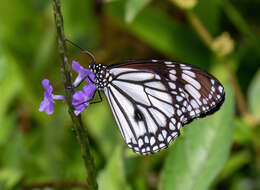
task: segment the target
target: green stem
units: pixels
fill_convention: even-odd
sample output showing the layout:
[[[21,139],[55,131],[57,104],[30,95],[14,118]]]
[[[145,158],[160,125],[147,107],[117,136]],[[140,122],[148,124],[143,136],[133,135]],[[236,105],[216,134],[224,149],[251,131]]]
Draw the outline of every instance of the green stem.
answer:
[[[211,46],[213,42],[214,39],[213,38],[211,35],[203,25],[198,17],[194,14],[192,10],[186,12],[187,16],[187,17],[189,20],[192,26],[203,41],[208,47],[211,51],[212,50]]]
[[[59,53],[61,57],[62,63],[62,73],[63,81],[65,89],[65,94],[69,110],[69,113],[73,122],[73,127],[76,132],[78,141],[81,147],[81,150],[87,172],[87,180],[86,178],[88,189],[91,190],[97,190],[98,188],[97,182],[96,179],[96,171],[93,158],[90,151],[90,147],[87,132],[83,125],[82,121],[80,116],[76,116],[73,111],[74,109],[71,102],[72,102],[72,96],[74,92],[73,88],[72,87],[72,82],[71,71],[69,62],[67,54],[66,41],[66,39],[64,33],[63,19],[61,11],[61,7],[60,0],[53,0],[53,8],[55,21],[57,32],[57,37]]]

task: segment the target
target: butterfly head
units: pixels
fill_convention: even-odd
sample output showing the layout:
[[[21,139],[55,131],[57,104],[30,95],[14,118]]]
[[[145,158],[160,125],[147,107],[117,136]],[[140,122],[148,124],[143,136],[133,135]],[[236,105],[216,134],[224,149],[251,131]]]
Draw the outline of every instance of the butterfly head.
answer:
[[[107,70],[107,66],[100,64],[95,63],[91,63],[89,66],[89,68],[95,75],[96,80],[95,82],[98,88],[98,89],[102,89],[107,86],[109,77],[109,74]]]

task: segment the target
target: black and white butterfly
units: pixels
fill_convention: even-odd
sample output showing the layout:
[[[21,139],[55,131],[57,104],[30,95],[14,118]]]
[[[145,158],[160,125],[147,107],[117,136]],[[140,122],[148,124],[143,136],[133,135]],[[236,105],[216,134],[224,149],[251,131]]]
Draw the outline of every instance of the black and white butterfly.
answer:
[[[168,147],[171,142],[180,135],[180,131],[183,126],[196,118],[200,118],[213,113],[218,110],[224,101],[225,97],[224,88],[218,80],[207,72],[193,66],[175,62],[155,60],[142,60],[138,61],[129,61],[108,66],[94,63],[90,64],[90,70],[94,73],[98,90],[103,90],[110,105],[112,111],[125,142],[134,152],[145,155],[157,152]]]

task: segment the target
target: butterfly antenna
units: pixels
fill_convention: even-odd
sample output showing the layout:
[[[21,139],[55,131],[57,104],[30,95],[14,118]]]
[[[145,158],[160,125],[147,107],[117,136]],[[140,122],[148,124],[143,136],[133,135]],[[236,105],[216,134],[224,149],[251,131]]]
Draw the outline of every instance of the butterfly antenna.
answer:
[[[81,53],[85,53],[86,54],[90,57],[91,57],[92,61],[95,62],[96,62],[96,60],[93,54],[86,50],[85,50],[73,42],[67,39],[65,40],[74,46],[81,50]]]

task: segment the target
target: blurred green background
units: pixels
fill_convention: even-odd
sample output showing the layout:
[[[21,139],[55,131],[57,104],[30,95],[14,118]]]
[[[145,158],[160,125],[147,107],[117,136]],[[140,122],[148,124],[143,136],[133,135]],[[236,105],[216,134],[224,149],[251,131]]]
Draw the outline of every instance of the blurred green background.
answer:
[[[142,156],[132,153],[124,143],[105,99],[102,103],[89,106],[82,116],[89,135],[91,147],[97,169],[99,189],[104,190],[142,189],[181,190],[191,189],[202,190],[206,189],[221,190],[225,189],[236,190],[260,190],[260,53],[260,0],[167,0],[163,1],[139,0],[112,1],[92,0],[62,1],[62,7],[66,37],[94,54],[98,62],[109,64],[130,59],[166,59],[188,63],[200,67],[216,76],[225,85],[226,100],[220,111],[213,115],[193,122],[182,130],[182,135],[166,150],[152,156]],[[55,94],[64,94],[60,71],[61,63],[57,48],[55,27],[51,0],[46,1],[40,0],[13,1],[2,0],[0,7],[0,172],[0,189],[31,189],[42,186],[46,189],[84,189],[86,172],[80,150],[66,106],[57,100],[54,114],[50,116],[38,111],[39,105],[43,97],[42,79],[48,78],[53,86]],[[71,60],[77,60],[87,68],[90,59],[80,54],[78,49],[68,44],[68,49]],[[62,183],[63,187],[50,188]]]

